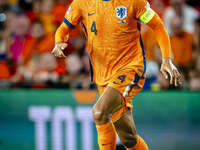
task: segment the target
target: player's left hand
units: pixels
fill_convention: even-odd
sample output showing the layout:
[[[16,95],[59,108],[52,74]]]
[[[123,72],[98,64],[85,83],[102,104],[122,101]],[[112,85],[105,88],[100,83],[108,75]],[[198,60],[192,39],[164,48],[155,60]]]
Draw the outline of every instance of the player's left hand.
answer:
[[[168,76],[166,72],[168,72],[170,76],[170,84],[174,83],[173,82],[174,79],[175,85],[176,87],[177,85],[179,84],[177,83],[182,84],[181,77],[181,76],[177,69],[173,64],[171,61],[171,58],[165,57],[167,58],[163,58],[162,61],[161,69],[160,70],[166,79],[168,78]]]

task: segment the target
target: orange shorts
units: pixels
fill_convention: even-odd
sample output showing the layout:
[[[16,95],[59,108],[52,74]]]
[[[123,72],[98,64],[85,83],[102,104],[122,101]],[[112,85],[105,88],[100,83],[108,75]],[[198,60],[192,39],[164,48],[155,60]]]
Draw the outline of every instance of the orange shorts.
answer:
[[[112,122],[115,122],[121,118],[126,111],[128,109],[132,109],[133,105],[131,100],[136,94],[140,92],[143,87],[145,80],[146,79],[141,78],[142,74],[133,70],[124,70],[117,72],[111,79],[107,85],[97,85],[100,94],[101,96],[108,86],[115,88],[121,94],[122,98],[122,108],[114,113],[111,118]]]

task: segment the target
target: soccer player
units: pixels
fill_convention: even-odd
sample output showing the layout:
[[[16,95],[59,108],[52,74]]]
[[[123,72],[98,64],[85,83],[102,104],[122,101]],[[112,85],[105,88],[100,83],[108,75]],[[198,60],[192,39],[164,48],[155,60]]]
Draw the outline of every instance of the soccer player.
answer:
[[[131,100],[142,88],[145,80],[146,64],[145,53],[142,42],[140,32],[141,22],[145,23],[153,29],[162,52],[163,61],[162,62],[161,71],[166,78],[168,78],[167,71],[170,76],[170,84],[174,80],[176,87],[179,82],[181,84],[180,74],[172,63],[171,60],[171,53],[169,37],[160,18],[150,7],[149,3],[145,0],[74,0],[67,11],[63,22],[56,32],[55,37],[56,44],[54,50],[51,52],[57,57],[61,57],[66,58],[62,51],[67,46],[66,42],[72,29],[81,22],[85,33],[88,39],[91,74],[91,80],[97,83],[99,92],[101,96],[94,106],[93,109],[93,116],[96,126],[98,134],[98,141],[100,150],[115,150],[116,140],[116,131],[127,150],[148,150],[147,145],[141,137],[137,135],[132,114],[132,105]]]

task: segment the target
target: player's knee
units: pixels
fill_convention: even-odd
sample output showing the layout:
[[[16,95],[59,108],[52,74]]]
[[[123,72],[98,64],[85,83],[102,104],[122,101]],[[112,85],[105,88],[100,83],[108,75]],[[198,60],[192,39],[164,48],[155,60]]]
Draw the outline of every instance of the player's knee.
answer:
[[[128,148],[134,147],[136,144],[138,140],[138,139],[137,135],[132,134],[128,134],[120,138],[120,141]]]
[[[93,109],[92,114],[93,112],[93,116],[95,123],[100,122],[104,123],[109,122],[109,115],[106,110],[105,108],[101,107],[94,106]]]

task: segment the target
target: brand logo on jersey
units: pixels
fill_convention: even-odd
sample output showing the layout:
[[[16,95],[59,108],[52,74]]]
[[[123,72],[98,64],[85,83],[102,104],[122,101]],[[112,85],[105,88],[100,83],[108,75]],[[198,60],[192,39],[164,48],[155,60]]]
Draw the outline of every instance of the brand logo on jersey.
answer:
[[[70,6],[67,11],[68,16],[69,15],[71,8]]]
[[[89,14],[88,12],[88,16],[91,16],[97,13],[96,12]]]
[[[113,84],[121,85],[122,84],[116,83],[114,80]]]
[[[127,8],[123,6],[119,6],[115,8],[116,12],[116,17],[122,20],[127,16]]]

